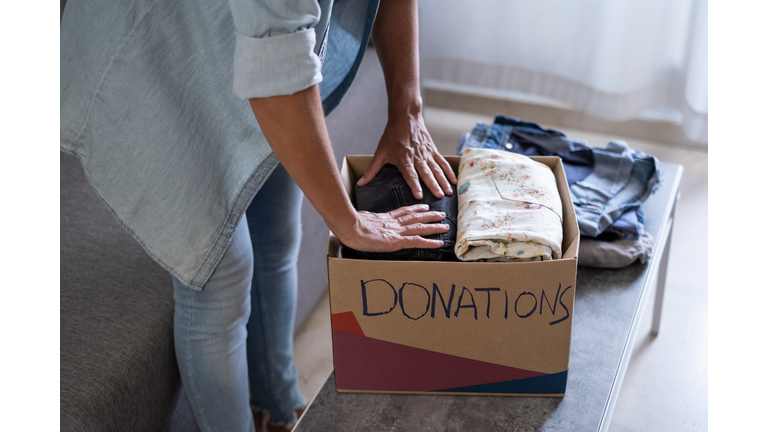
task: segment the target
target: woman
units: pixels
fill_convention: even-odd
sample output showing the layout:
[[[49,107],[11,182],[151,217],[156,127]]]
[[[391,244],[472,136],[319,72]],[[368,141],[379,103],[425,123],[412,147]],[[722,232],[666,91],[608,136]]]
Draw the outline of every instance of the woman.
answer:
[[[61,27],[61,150],[78,157],[92,186],[119,220],[157,262],[170,271],[174,281],[176,353],[183,381],[200,428],[205,431],[261,430],[263,418],[269,430],[289,430],[306,401],[299,393],[291,346],[296,292],[296,261],[300,239],[300,204],[302,191],[336,235],[346,245],[362,251],[392,251],[412,247],[437,248],[442,242],[420,237],[447,231],[443,215],[415,205],[382,215],[356,211],[344,191],[323,119],[340,101],[354,77],[371,34],[384,70],[390,115],[372,164],[358,183],[367,184],[386,162],[399,167],[417,197],[422,195],[419,179],[438,197],[451,193],[456,180],[450,166],[438,153],[422,121],[418,79],[417,6],[415,0],[358,1],[306,0],[232,0],[228,3],[210,0],[105,2],[69,0]]]

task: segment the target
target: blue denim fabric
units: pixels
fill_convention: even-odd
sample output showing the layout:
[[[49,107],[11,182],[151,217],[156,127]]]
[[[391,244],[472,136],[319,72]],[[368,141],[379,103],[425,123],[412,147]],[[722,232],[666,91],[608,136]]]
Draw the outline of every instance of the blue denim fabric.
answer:
[[[399,170],[395,166],[387,164],[383,167],[372,181],[364,186],[355,186],[355,205],[358,210],[380,213],[394,210],[404,206],[419,204],[428,204],[431,211],[440,211],[446,213],[446,218],[442,223],[450,224],[447,233],[430,235],[424,238],[442,240],[444,244],[438,249],[408,249],[387,253],[376,253],[355,251],[344,247],[345,255],[363,259],[397,260],[444,261],[457,261],[454,249],[457,235],[458,205],[458,193],[440,198],[435,197],[422,181],[421,186],[425,197],[419,200],[414,197],[409,186]]]
[[[492,125],[477,123],[472,132],[464,135],[461,139],[457,154],[461,155],[464,148],[482,148],[503,150],[530,156],[559,156],[562,160],[567,179],[570,185],[587,177],[592,171],[594,164],[594,159],[591,148],[582,142],[569,139],[561,132],[554,130],[541,128],[538,124],[509,117],[497,115]]]
[[[643,229],[644,215],[639,208],[624,213],[597,237],[582,236],[579,251],[579,266],[606,268],[618,268],[626,266],[638,260],[643,264],[651,257],[653,248],[653,237]]]
[[[297,264],[301,241],[301,207],[304,195],[282,165],[278,166],[258,193],[245,213],[254,257],[254,273],[251,285],[251,314],[246,327],[248,332],[247,345],[248,367],[251,407],[268,411],[272,424],[288,424],[295,420],[294,409],[305,406],[307,401],[299,392],[297,371],[293,362],[293,339],[298,281],[297,276]]]
[[[659,186],[658,160],[654,157],[636,149],[631,149],[622,141],[612,141],[604,148],[591,147],[581,142],[569,139],[561,132],[541,128],[538,124],[500,115],[496,115],[493,125],[477,124],[471,133],[463,137],[458,150],[460,155],[464,148],[475,147],[501,149],[529,155],[556,155],[562,158],[581,232],[583,236],[597,237],[625,213],[636,211],[644,200]]]
[[[351,84],[361,63],[379,1],[337,0],[303,0],[294,2],[235,0],[191,0],[180,2],[145,0],[106,1],[70,0],[63,14],[60,32],[60,150],[80,158],[88,181],[122,225],[155,260],[182,283],[201,290],[227,249],[241,216],[277,163],[248,103],[232,94],[237,74],[239,96],[290,94],[316,83],[321,72],[323,80],[319,85],[326,116],[336,107]],[[255,46],[255,51],[236,51],[236,38],[242,47]]]
[[[295,254],[299,225],[291,222],[287,231],[276,222],[295,221],[299,214],[294,192],[284,192],[285,206],[253,209],[276,200],[262,199],[272,187],[264,185],[278,164],[247,102],[237,97],[264,96],[294,93],[318,82],[326,116],[339,104],[360,66],[378,6],[378,0],[300,0],[295,2],[235,0],[192,0],[177,2],[146,0],[107,1],[69,0],[62,18],[60,36],[60,151],[79,157],[89,183],[119,221],[141,246],[173,276],[176,302],[175,333],[179,365],[195,414],[203,430],[252,431],[247,375],[251,375],[251,406],[267,408],[274,424],[292,421],[293,409],[305,402],[298,392],[292,358],[292,327],[295,304]],[[250,310],[255,310],[248,324],[249,335],[246,349],[246,323]],[[281,245],[261,239],[281,236]],[[248,223],[242,222],[247,209]]]
[[[182,380],[199,427],[203,432],[216,431],[254,431],[254,423],[248,401],[248,371],[246,355],[246,324],[251,308],[249,292],[253,268],[253,258],[247,225],[243,216],[238,226],[227,251],[203,290],[193,290],[173,276],[175,306],[174,321],[174,339],[176,355]]]
[[[623,240],[637,240],[644,232],[643,223],[644,225],[644,213],[638,208],[625,212],[599,235],[595,238],[598,240],[608,241]]]
[[[294,409],[306,405],[306,399],[300,394],[297,373],[293,360],[293,335],[297,288],[296,266],[301,239],[301,222],[300,211],[303,194],[280,164],[261,189],[239,224],[232,241],[221,262],[202,291],[190,289],[174,277],[175,319],[174,329],[177,359],[184,384],[201,430],[244,431],[253,429],[250,407],[265,410],[273,424],[289,425],[296,421]]]
[[[603,149],[593,148],[595,159],[595,168],[592,174],[583,180],[571,185],[570,189],[574,204],[581,234],[592,237],[597,237],[624,213],[635,210],[658,188],[660,177],[656,158],[636,149],[631,149],[622,141],[612,141]]]

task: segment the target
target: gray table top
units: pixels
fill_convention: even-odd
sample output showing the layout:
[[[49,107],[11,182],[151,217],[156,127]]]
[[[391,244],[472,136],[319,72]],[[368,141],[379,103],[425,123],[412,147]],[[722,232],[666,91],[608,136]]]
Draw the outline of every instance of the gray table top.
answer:
[[[644,296],[650,288],[653,270],[661,258],[660,237],[674,208],[683,166],[661,163],[661,187],[641,206],[645,216],[645,229],[654,236],[655,247],[653,259],[645,264],[636,263],[621,269],[602,269],[579,267],[576,286],[569,371],[565,397],[559,398],[533,397],[420,395],[337,393],[333,373],[312,401],[294,430],[298,432],[315,431],[499,431],[503,430],[528,431],[597,431],[605,427],[612,410],[611,400],[615,400],[623,377],[621,366],[629,360],[633,332],[641,318]]]

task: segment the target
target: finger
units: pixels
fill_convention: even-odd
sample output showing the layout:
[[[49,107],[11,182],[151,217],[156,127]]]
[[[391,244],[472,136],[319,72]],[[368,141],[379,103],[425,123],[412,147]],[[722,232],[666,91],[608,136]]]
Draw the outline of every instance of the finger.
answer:
[[[398,166],[406,182],[409,186],[411,190],[414,197],[419,200],[423,199],[423,194],[421,186],[419,180],[419,176],[414,166],[409,164],[410,165]]]
[[[446,195],[452,195],[453,191],[450,185],[448,180],[445,176],[440,166],[434,161],[430,161],[430,167],[432,171],[433,175],[437,181],[440,187]]]
[[[413,236],[404,236],[401,241],[397,244],[399,248],[404,249],[410,248],[414,248],[435,249],[443,246],[443,240],[436,240],[426,239],[420,236],[415,235]]]
[[[435,153],[435,160],[438,164],[442,170],[444,174],[452,184],[457,184],[457,178],[452,168],[445,158],[441,154]]]
[[[441,234],[449,231],[450,227],[448,224],[438,224],[434,223],[428,224],[416,223],[418,224],[412,224],[408,226],[403,230],[402,235],[412,236],[413,235],[426,236],[436,234]]]
[[[382,157],[373,156],[374,157],[370,164],[357,183],[358,186],[363,186],[367,184],[372,181],[381,169],[386,163],[386,160]]]
[[[405,206],[391,211],[387,213],[391,218],[397,219],[413,214],[429,211],[429,206],[426,204],[414,204],[416,205]]]
[[[440,198],[444,197],[444,193],[442,189],[435,178],[429,165],[425,162],[422,162],[417,165],[419,176],[435,197]]]
[[[426,212],[411,213],[404,216],[398,218],[399,222],[404,226],[410,225],[416,223],[428,223],[437,222],[445,219],[446,216],[444,212],[434,211]]]

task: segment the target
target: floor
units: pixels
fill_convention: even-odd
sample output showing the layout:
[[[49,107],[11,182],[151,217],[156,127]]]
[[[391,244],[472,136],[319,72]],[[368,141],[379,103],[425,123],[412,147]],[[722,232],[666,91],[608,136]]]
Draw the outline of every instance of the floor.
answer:
[[[708,414],[707,377],[707,300],[707,244],[708,156],[706,152],[677,148],[658,143],[625,138],[629,145],[654,155],[662,161],[682,164],[685,168],[673,237],[660,335],[654,339],[649,333],[652,307],[646,307],[646,314],[613,416],[610,431],[706,431]],[[295,336],[295,359],[299,374],[302,393],[310,399],[322,385],[333,368],[329,308],[326,294]],[[443,154],[454,154],[462,132],[471,130],[475,123],[493,121],[487,116],[426,107],[424,114],[425,121],[434,141]],[[622,138],[577,130],[558,128],[572,138],[584,140],[594,146],[604,146],[609,140]]]

